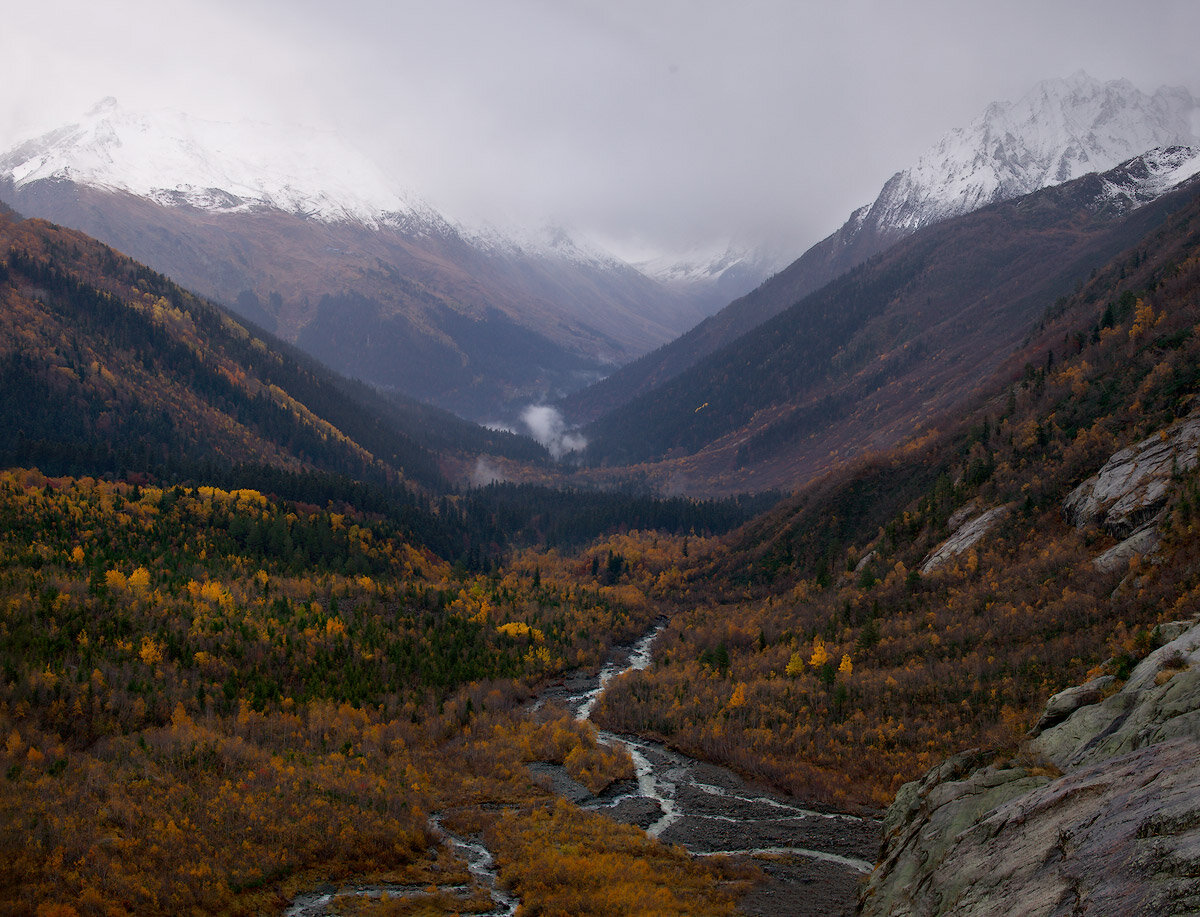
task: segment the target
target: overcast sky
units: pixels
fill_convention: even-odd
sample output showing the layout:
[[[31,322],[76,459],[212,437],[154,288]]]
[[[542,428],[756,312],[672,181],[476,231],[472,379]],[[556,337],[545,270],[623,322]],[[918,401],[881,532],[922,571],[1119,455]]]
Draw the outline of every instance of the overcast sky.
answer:
[[[205,118],[299,122],[338,129],[435,204],[456,215],[531,222],[556,220],[625,250],[678,249],[727,236],[788,237],[804,247],[829,233],[946,130],[967,123],[991,101],[1016,98],[1038,80],[1084,69],[1101,80],[1126,77],[1144,91],[1181,84],[1200,94],[1200,4],[1193,0],[1071,0],[807,2],[796,0],[292,0],[43,0],[8,6],[0,30],[0,150],[30,131],[72,121],[108,94],[130,107],[173,106]]]

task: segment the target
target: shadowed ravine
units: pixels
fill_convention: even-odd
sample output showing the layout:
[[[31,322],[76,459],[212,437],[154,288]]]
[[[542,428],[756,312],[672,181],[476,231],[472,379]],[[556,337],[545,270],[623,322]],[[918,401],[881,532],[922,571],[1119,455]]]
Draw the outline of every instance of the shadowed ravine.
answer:
[[[871,870],[878,849],[880,830],[878,821],[848,814],[818,811],[793,798],[751,785],[730,770],[690,758],[655,742],[601,731],[601,741],[625,745],[634,762],[638,779],[614,785],[597,796],[569,777],[561,765],[535,765],[532,769],[550,783],[555,791],[581,806],[625,823],[636,824],[664,842],[681,845],[696,857],[722,854],[749,856],[769,876],[742,901],[743,912],[754,915],[838,915],[852,913],[860,879]],[[574,675],[543,693],[538,705],[552,700],[562,704],[580,719],[588,719],[599,695],[611,679],[631,670],[647,668],[651,663],[651,646],[661,626],[615,657],[597,676]]]

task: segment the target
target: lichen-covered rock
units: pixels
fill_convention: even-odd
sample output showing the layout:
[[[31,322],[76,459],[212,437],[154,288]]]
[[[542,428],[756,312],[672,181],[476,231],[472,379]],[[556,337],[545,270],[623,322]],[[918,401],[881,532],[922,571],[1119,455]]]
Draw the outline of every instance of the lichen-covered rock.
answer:
[[[1135,445],[1115,453],[1096,474],[1078,486],[1064,501],[1064,510],[1070,523],[1080,527],[1099,523],[1116,537],[1125,538],[1146,525],[1166,503],[1173,477],[1197,466],[1200,445],[1200,414],[1193,414]]]
[[[920,569],[921,574],[926,574],[944,565],[954,557],[967,551],[982,539],[985,534],[1010,512],[1008,506],[1001,506],[989,510],[952,528],[952,534],[927,557]]]
[[[1126,570],[1129,566],[1131,560],[1136,556],[1144,557],[1152,554],[1162,541],[1157,518],[1151,525],[1137,531],[1126,539],[1101,554],[1093,560],[1093,565],[1100,573],[1110,573]]]
[[[990,763],[977,752],[954,757],[902,789],[886,818],[883,855],[860,900],[861,914],[897,917],[1012,915],[1160,915],[1200,913],[1200,625],[1161,629],[1175,638],[1142,661],[1118,692],[1113,683],[1098,680],[1052,697],[1039,733],[1027,742],[1017,760],[1024,766]]]
[[[1200,627],[1192,627],[1175,639],[1151,653],[1135,668],[1121,690],[1097,704],[1078,709],[1062,722],[1044,730],[1029,742],[1029,751],[1064,769],[1088,764],[1132,750],[1180,736],[1200,741]]]
[[[1031,732],[1035,736],[1040,734],[1046,729],[1063,721],[1081,707],[1098,703],[1104,698],[1106,691],[1116,683],[1117,679],[1111,675],[1102,675],[1082,685],[1073,686],[1053,696],[1048,700],[1043,714]]]
[[[961,507],[954,511],[947,519],[947,529],[952,534],[958,531],[962,525],[980,514],[980,503],[978,499],[972,499]]]

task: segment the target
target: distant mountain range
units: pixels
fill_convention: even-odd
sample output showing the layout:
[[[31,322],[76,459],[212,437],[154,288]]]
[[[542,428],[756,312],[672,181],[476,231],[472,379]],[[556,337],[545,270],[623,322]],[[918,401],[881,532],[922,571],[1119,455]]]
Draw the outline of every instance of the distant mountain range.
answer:
[[[515,233],[451,221],[334,134],[295,128],[202,121],[177,112],[135,112],[108,98],[79,121],[21,144],[0,157],[0,197],[20,212],[78,228],[116,247],[313,353],[340,371],[479,418],[493,418],[512,406],[569,392],[687,329],[733,295],[751,287],[763,276],[725,252],[714,265],[693,265],[683,281],[669,264],[655,266],[665,282],[555,227]]]
[[[1200,147],[1200,105],[1185,88],[1163,88],[1146,95],[1127,81],[1101,82],[1081,72],[1067,78],[1042,81],[1015,102],[993,103],[967,127],[949,131],[910,167],[893,175],[874,202],[856,210],[838,231],[812,247],[794,263],[674,341],[620,369],[601,382],[565,399],[565,412],[576,422],[588,422],[658,385],[786,309],[825,284],[921,228],[1093,172],[1103,172],[1152,149],[1168,147]],[[1161,181],[1171,185],[1200,169],[1200,164],[1187,159],[1162,172]]]
[[[1200,179],[1175,180],[1200,171],[1200,148],[1174,147],[1141,155],[1106,173],[1090,175],[924,227],[740,337],[586,427],[588,463],[609,468],[635,467],[639,479],[651,478],[668,491],[754,490],[795,486],[850,458],[889,448],[962,403],[998,369],[1062,297],[1196,196]],[[791,269],[770,283],[787,283]]]
[[[1200,106],[1183,88],[1144,94],[1125,81],[1103,83],[1082,74],[1041,83],[1015,103],[994,103],[970,126],[949,132],[911,167],[894,175],[873,203],[854,212],[840,230],[711,317],[695,322],[774,270],[769,254],[716,246],[681,257],[629,264],[557,227],[512,232],[454,222],[333,134],[293,128],[202,121],[180,113],[130,111],[107,99],[78,122],[23,143],[0,157],[0,198],[23,213],[45,217],[100,238],[300,347],[345,375],[439,405],[476,420],[513,423],[523,405],[561,398],[569,423],[594,422],[592,457],[599,461],[643,461],[700,450],[734,429],[694,431],[673,442],[677,419],[664,420],[630,452],[624,434],[644,424],[627,418],[651,402],[639,401],[873,257],[881,257],[903,239],[990,205],[1126,163],[1087,191],[1089,216],[1146,203],[1200,169]],[[762,436],[737,448],[740,463],[761,452]],[[783,395],[764,390],[756,398],[797,408]],[[755,357],[778,369],[780,360],[754,345]],[[756,363],[735,377],[739,384],[765,371]],[[671,397],[660,390],[650,401],[665,404]],[[986,257],[963,248],[959,259]]]
[[[433,492],[448,486],[440,468],[444,456],[488,454],[493,462],[505,456],[535,463],[549,460],[543,449],[524,437],[481,428],[449,413],[396,396],[385,398],[368,386],[342,378],[273,337],[240,324],[219,309],[154,272],[77,231],[17,217],[0,204],[0,296],[5,304],[0,323],[0,369],[5,437],[0,447],[0,464],[26,462],[73,473],[176,469],[194,475],[202,466],[268,466],[286,472],[338,475],[407,492],[415,487]]]

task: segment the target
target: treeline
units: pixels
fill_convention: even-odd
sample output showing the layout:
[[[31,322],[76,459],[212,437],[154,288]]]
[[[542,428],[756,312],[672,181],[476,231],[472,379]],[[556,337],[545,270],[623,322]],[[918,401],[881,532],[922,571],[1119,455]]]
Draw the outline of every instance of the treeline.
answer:
[[[741,496],[716,500],[700,500],[681,497],[665,498],[644,494],[552,488],[529,484],[495,483],[468,491],[460,501],[468,528],[493,544],[543,545],[549,548],[573,549],[607,534],[636,530],[656,530],[664,533],[710,535],[727,533],[777,502],[778,495]]]

